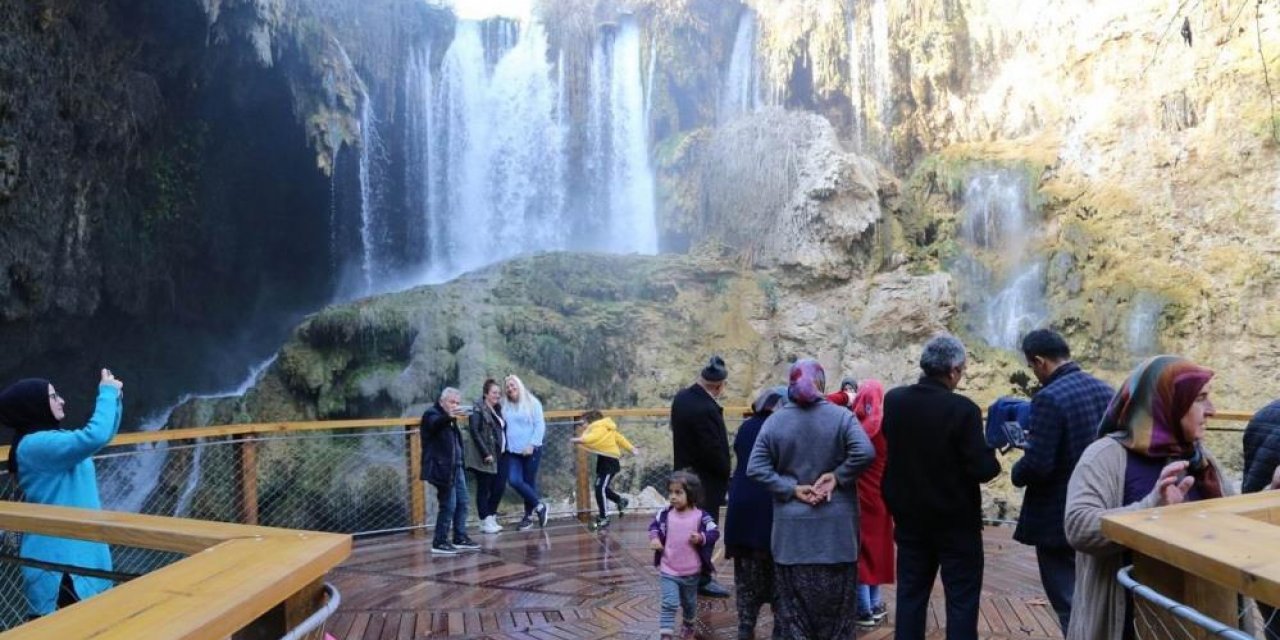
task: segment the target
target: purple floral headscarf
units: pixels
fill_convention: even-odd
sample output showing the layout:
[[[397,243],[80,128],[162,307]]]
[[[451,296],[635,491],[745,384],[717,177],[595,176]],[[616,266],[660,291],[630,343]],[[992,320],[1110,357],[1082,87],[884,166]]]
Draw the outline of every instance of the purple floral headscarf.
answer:
[[[799,360],[792,365],[789,374],[789,384],[787,390],[788,400],[802,407],[810,407],[825,398],[825,369],[814,359],[807,358]]]

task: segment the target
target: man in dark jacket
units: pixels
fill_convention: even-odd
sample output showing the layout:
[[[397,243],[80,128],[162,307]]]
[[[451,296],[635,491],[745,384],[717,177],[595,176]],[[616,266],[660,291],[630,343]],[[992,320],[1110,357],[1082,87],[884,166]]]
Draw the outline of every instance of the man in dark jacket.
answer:
[[[724,503],[731,472],[728,436],[723,417],[723,410],[716,399],[723,390],[727,374],[725,363],[719,356],[712,356],[695,383],[677,393],[672,403],[670,420],[673,441],[674,465],[675,470],[688,470],[698,475],[704,489],[704,504],[700,505],[718,524],[720,508]],[[709,573],[704,575],[698,591],[703,595],[714,597],[728,597],[729,591],[713,580]]]
[[[1249,493],[1280,488],[1280,399],[1270,403],[1253,415],[1244,432],[1243,441],[1244,470],[1241,493]],[[1259,607],[1266,622],[1266,640],[1280,639],[1280,617],[1275,609],[1259,601]]]
[[[929,599],[936,575],[941,567],[946,599],[946,633],[948,640],[976,640],[979,603],[984,568],[980,485],[998,476],[1000,469],[993,450],[987,446],[983,436],[981,410],[973,401],[954,392],[965,372],[966,354],[963,344],[951,335],[941,335],[928,341],[919,360],[923,375],[915,385],[895,388],[885,395],[883,428],[888,450],[883,493],[896,524],[895,539],[898,545],[897,571],[898,575],[896,637],[902,640],[923,640]]]
[[[421,478],[437,489],[439,507],[432,546],[432,554],[453,555],[462,550],[477,550],[480,546],[466,535],[466,515],[468,504],[468,496],[463,463],[464,458],[461,432],[457,424],[457,419],[468,415],[461,407],[461,394],[457,388],[448,387],[441,392],[439,400],[426,410],[421,421]],[[453,531],[452,543],[449,538],[451,526]]]
[[[1021,347],[1027,363],[1042,387],[1031,400],[1024,456],[1011,469],[1012,484],[1026,489],[1014,540],[1035,546],[1042,585],[1065,633],[1068,627],[1075,581],[1075,551],[1067,542],[1064,531],[1064,516],[1068,481],[1084,449],[1095,440],[1098,426],[1115,392],[1109,385],[1085,372],[1072,360],[1068,344],[1060,334],[1044,328],[1027,333]]]

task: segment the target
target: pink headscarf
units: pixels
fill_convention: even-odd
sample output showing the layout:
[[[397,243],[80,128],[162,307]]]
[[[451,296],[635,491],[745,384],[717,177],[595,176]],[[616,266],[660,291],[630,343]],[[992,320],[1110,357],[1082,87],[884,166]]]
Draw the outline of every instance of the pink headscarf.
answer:
[[[884,387],[878,380],[868,379],[861,382],[853,402],[853,410],[861,425],[869,438],[873,438],[880,433],[883,417]]]

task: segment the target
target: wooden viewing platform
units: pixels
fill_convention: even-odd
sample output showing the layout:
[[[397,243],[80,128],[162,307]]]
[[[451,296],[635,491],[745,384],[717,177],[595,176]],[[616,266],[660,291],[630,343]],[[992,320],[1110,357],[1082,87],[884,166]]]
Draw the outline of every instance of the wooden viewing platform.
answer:
[[[428,537],[391,536],[358,541],[351,557],[328,576],[344,595],[342,606],[326,627],[339,640],[405,640],[416,638],[555,640],[615,638],[635,640],[657,638],[658,583],[647,538],[647,526],[653,514],[636,513],[617,521],[603,534],[592,533],[575,521],[553,521],[545,530],[505,531],[496,535],[475,535],[483,550],[458,556],[432,556]],[[984,531],[986,566],[979,631],[983,638],[1060,639],[1055,615],[1042,595],[1033,549],[1011,540],[1012,528],[996,527]],[[736,612],[732,599],[699,599],[701,638],[736,639]],[[940,582],[933,592],[929,638],[943,638],[944,609]],[[878,640],[892,638],[893,589],[888,586],[884,595],[891,614],[885,625],[859,634],[859,638]],[[732,586],[732,561],[718,560],[719,580]],[[756,637],[769,638],[771,614],[766,606]]]

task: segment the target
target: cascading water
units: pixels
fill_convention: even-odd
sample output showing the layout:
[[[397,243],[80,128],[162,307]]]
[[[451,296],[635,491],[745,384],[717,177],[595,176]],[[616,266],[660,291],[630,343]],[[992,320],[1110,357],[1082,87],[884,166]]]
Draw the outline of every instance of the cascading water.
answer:
[[[376,112],[371,98],[367,92],[362,90],[360,104],[361,143],[359,157],[360,213],[360,236],[362,249],[361,272],[365,293],[374,293],[375,283],[381,280],[386,274],[382,248],[386,243],[385,230],[377,216],[380,210],[379,170],[385,161],[381,139],[377,130]]]
[[[991,346],[1016,351],[1024,333],[1041,325],[1048,317],[1044,299],[1044,265],[1033,253],[1031,245],[1036,228],[1032,209],[1027,201],[1028,187],[1025,175],[1015,170],[977,170],[966,182],[963,194],[964,211],[960,231],[962,254],[954,270],[960,279],[975,333]]]
[[[593,59],[589,118],[593,136],[588,164],[598,172],[598,184],[607,186],[607,195],[597,193],[597,201],[608,214],[604,237],[596,238],[596,247],[619,253],[635,252],[654,253],[657,249],[657,235],[654,217],[653,173],[649,163],[647,143],[647,123],[644,119],[643,94],[640,72],[641,49],[638,29],[631,19],[623,20],[616,31],[606,31],[596,44]]]
[[[886,0],[872,0],[854,3],[854,11],[848,27],[849,36],[851,92],[855,141],[862,152],[875,154],[886,160],[891,152],[887,133],[892,124],[891,117],[892,102],[891,91],[892,70],[889,47],[889,24]]]
[[[754,11],[745,8],[740,16],[729,65],[723,80],[717,117],[719,123],[723,124],[739,116],[759,109],[762,105],[761,95],[760,68],[756,59],[756,43],[757,17]]]
[[[410,242],[421,242],[421,271],[403,278],[409,284],[444,280],[490,263],[528,252],[568,249],[653,253],[657,249],[652,170],[648,161],[646,105],[639,31],[630,19],[602,31],[591,62],[585,122],[573,122],[565,88],[564,54],[550,51],[544,26],[530,18],[516,19],[459,20],[453,39],[433,67],[429,46],[415,51],[406,63],[405,98],[406,211],[414,221]],[[581,153],[583,171],[570,173],[570,153]]]
[[[1165,305],[1157,297],[1143,291],[1135,297],[1130,313],[1126,329],[1126,345],[1130,353],[1135,356],[1146,356],[1153,355],[1158,352],[1158,324]]]

